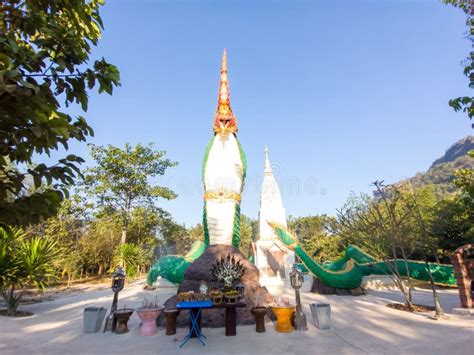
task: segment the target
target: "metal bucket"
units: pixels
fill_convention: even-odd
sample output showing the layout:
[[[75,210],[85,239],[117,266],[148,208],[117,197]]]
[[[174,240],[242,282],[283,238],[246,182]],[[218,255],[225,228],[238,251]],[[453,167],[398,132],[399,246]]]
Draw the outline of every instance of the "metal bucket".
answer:
[[[315,326],[321,330],[331,329],[330,328],[330,317],[331,309],[330,304],[323,303],[315,304],[317,303],[312,303],[311,305],[310,303],[310,308],[312,316]]]
[[[84,333],[95,333],[99,331],[101,327],[105,317],[106,313],[106,308],[102,307],[88,307],[84,309]]]

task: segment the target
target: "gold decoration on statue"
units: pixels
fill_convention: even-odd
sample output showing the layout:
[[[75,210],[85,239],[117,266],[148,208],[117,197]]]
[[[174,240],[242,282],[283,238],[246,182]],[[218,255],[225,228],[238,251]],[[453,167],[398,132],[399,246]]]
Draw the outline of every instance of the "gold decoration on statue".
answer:
[[[227,201],[234,201],[238,203],[242,202],[241,201],[241,194],[235,192],[222,189],[218,189],[220,190],[216,190],[206,191],[204,194],[204,199],[205,201],[212,200],[217,200],[221,203]]]
[[[218,103],[214,119],[213,129],[216,134],[219,134],[225,138],[229,133],[237,133],[238,129],[237,124],[237,120],[232,110],[230,103],[230,93],[229,84],[227,76],[227,66],[226,51],[224,50],[221,67],[220,81],[219,88],[218,99]]]

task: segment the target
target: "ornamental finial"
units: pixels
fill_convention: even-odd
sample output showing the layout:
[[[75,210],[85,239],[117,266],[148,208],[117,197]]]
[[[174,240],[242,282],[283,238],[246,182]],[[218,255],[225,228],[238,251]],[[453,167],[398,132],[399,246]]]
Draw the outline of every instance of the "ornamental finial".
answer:
[[[226,135],[229,133],[236,133],[238,129],[237,128],[237,121],[235,116],[231,108],[230,103],[230,93],[228,80],[227,75],[227,60],[226,49],[224,49],[221,66],[220,75],[220,80],[218,96],[218,103],[215,115],[213,128],[215,133]]]
[[[266,145],[264,151],[265,157],[264,170],[264,174],[267,175],[272,175],[273,173],[271,165],[269,158],[269,150],[267,146]]]

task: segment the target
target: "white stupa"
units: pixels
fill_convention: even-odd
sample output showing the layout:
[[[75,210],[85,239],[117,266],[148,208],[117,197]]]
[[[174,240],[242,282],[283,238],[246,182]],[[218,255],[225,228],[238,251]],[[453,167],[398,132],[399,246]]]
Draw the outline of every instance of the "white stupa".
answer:
[[[278,238],[267,222],[272,221],[286,226],[286,212],[283,206],[282,200],[279,188],[273,173],[268,154],[269,150],[265,148],[264,176],[263,180],[260,200],[259,223],[259,239],[253,244],[255,259],[255,263],[260,272],[260,284],[267,287],[271,293],[277,293],[283,289],[285,284],[284,279],[287,278],[295,259],[294,253],[287,248]]]

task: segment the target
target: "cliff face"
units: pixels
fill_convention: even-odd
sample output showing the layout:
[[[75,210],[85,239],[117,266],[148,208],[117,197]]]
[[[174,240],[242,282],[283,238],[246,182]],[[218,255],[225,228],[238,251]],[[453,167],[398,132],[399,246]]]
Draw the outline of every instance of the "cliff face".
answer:
[[[455,171],[462,168],[469,169],[474,169],[474,158],[469,157],[467,153],[471,150],[474,150],[474,136],[469,136],[456,142],[447,150],[443,156],[435,160],[427,171],[422,173],[418,173],[412,177],[394,184],[396,185],[401,184],[407,181],[411,182],[415,186],[419,186],[431,184],[436,186],[437,191],[441,194],[454,192],[458,189],[453,183],[455,176]]]
[[[443,156],[435,160],[432,164],[429,170],[430,170],[439,165],[446,163],[453,162],[457,159],[461,157],[466,156],[469,151],[474,149],[474,136],[469,136],[462,139],[453,144],[445,153]]]

